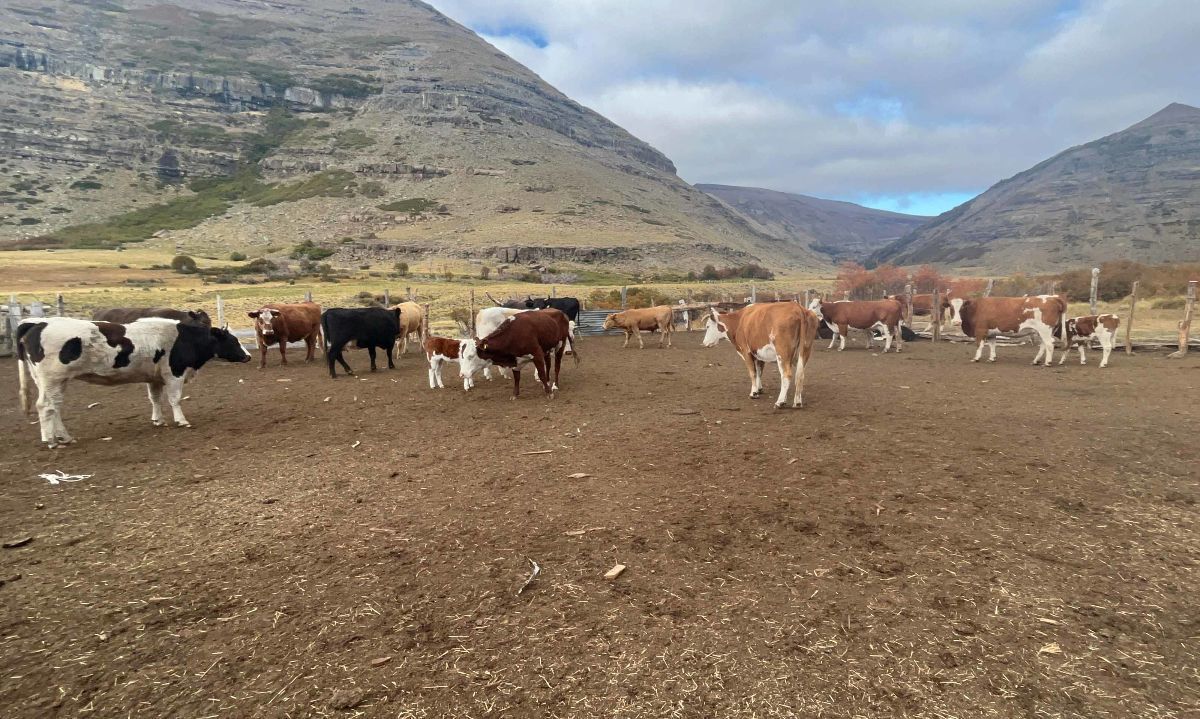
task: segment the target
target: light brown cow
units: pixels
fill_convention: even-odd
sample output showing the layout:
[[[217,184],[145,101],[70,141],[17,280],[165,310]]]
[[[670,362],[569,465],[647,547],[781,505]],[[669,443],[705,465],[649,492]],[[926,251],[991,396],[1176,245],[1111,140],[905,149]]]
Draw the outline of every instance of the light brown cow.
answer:
[[[321,309],[319,305],[311,302],[302,302],[294,304],[285,304],[273,303],[264,305],[258,310],[247,313],[255,322],[255,330],[257,342],[260,352],[260,369],[266,367],[268,345],[278,343],[280,351],[282,365],[287,365],[286,354],[286,345],[290,342],[303,340],[307,345],[306,362],[311,362],[314,358],[317,343],[323,344],[321,329]]]
[[[902,315],[901,303],[891,299],[869,301],[848,301],[824,302],[819,298],[814,298],[809,307],[830,329],[834,334],[828,349],[831,349],[840,337],[841,343],[838,352],[845,349],[846,336],[850,328],[865,330],[868,334],[868,348],[872,344],[873,330],[880,329],[885,342],[884,353],[890,349],[894,336],[896,344],[896,353],[901,351],[903,342],[899,327]]]
[[[401,346],[400,355],[405,354],[409,335],[415,333],[421,339],[421,331],[424,314],[423,308],[417,302],[405,301],[388,309],[400,308],[400,340]]]
[[[617,328],[623,329],[625,336],[623,347],[627,347],[631,337],[636,336],[639,344],[639,348],[645,348],[641,336],[641,332],[659,330],[661,334],[660,339],[660,349],[665,343],[668,347],[672,346],[671,340],[674,329],[673,308],[667,305],[663,305],[641,309],[629,309],[609,315],[602,326],[606,330]]]
[[[1082,316],[1066,320],[1065,328],[1067,345],[1058,365],[1065,363],[1071,345],[1077,346],[1081,366],[1086,364],[1085,349],[1094,337],[1099,341],[1102,349],[1102,357],[1099,367],[1106,367],[1114,345],[1120,320],[1116,314],[1099,314],[1101,315]]]
[[[958,306],[952,305],[952,324],[960,325],[964,334],[975,339],[978,347],[972,362],[978,362],[981,358],[984,341],[988,342],[990,350],[989,361],[994,362],[996,358],[996,336],[1000,334],[1013,336],[1033,332],[1040,338],[1041,345],[1033,361],[1036,366],[1045,355],[1045,366],[1050,366],[1053,360],[1056,327],[1060,336],[1065,335],[1067,302],[1063,297],[1055,295],[1040,295],[1019,297],[991,297],[964,299]]]
[[[721,313],[714,309],[707,323],[703,344],[707,347],[715,346],[723,338],[729,340],[745,363],[751,379],[751,399],[762,395],[762,371],[766,361],[775,360],[781,376],[781,389],[775,404],[776,409],[785,407],[788,391],[794,386],[792,407],[803,407],[802,393],[805,380],[805,369],[810,357],[819,322],[815,314],[796,303],[782,302],[776,303],[752,304],[736,312]]]

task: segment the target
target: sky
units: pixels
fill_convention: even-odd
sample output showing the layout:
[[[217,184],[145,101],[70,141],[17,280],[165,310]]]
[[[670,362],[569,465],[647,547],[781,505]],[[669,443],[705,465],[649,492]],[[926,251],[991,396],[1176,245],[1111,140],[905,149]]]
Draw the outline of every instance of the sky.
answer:
[[[431,0],[434,5],[574,99],[604,115],[672,158],[685,181],[752,186],[851,201],[874,207],[916,214],[937,214],[1060,151],[1128,127],[1174,101],[1200,106],[1200,2],[1193,0],[839,0]]]

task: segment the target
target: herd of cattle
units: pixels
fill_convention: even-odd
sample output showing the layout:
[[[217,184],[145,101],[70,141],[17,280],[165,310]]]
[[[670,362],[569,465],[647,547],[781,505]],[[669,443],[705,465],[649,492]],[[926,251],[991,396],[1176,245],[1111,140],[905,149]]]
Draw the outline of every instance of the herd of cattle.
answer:
[[[164,425],[161,403],[164,392],[177,426],[190,426],[180,407],[185,382],[212,358],[249,363],[251,356],[227,327],[214,328],[207,313],[163,308],[117,308],[96,312],[92,321],[63,317],[23,319],[16,331],[21,405],[24,412],[32,412],[31,381],[37,390],[36,404],[42,439],[50,448],[73,442],[61,419],[65,385],[71,378],[102,385],[145,383],[155,426]],[[877,331],[884,339],[884,352],[901,351],[908,328],[902,324],[905,303],[896,297],[873,301],[814,301],[806,308],[795,302],[757,303],[728,313],[711,308],[702,345],[710,348],[726,338],[745,363],[751,384],[750,397],[761,396],[764,364],[775,361],[782,381],[775,407],[784,408],[790,390],[793,407],[802,406],[804,379],[814,340],[825,330],[842,351],[850,329],[866,330],[869,344]],[[563,355],[569,352],[577,365],[580,360],[574,337],[581,304],[574,298],[529,298],[483,309],[476,315],[474,336],[464,339],[430,336],[423,338],[430,388],[444,388],[441,372],[445,363],[457,362],[465,391],[471,389],[478,373],[490,379],[492,369],[513,380],[513,398],[519,395],[522,366],[532,364],[547,395],[557,390]],[[1040,346],[1032,363],[1052,364],[1056,337],[1064,339],[1063,364],[1071,346],[1077,347],[1082,365],[1086,363],[1085,348],[1095,338],[1102,347],[1101,367],[1106,366],[1115,342],[1118,318],[1110,314],[1068,318],[1066,301],[1058,295],[969,298],[946,293],[935,313],[933,295],[914,295],[913,314],[930,316],[932,322],[943,323],[945,315],[977,344],[973,361],[980,361],[985,343],[990,347],[989,361],[996,361],[996,337],[1035,334]],[[408,302],[389,308],[322,308],[311,301],[293,304],[269,303],[250,313],[263,369],[270,345],[277,345],[284,366],[288,343],[305,342],[307,362],[314,360],[316,347],[322,345],[330,376],[336,378],[336,363],[353,375],[342,351],[351,343],[368,351],[372,371],[376,371],[377,350],[384,351],[390,369],[397,341],[404,355],[410,334],[421,334],[425,319],[420,305]],[[676,309],[668,305],[613,313],[605,319],[604,328],[625,332],[624,348],[644,331],[660,331],[660,345],[670,347]]]

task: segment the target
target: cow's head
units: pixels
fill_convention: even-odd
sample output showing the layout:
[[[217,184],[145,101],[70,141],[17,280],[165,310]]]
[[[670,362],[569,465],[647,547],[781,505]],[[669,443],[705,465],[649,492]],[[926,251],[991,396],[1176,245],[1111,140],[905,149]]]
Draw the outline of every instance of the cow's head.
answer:
[[[708,347],[712,347],[718,344],[721,339],[729,340],[728,331],[728,327],[722,319],[722,315],[715,309],[711,309],[711,316],[707,319],[705,335],[702,342],[703,346]]]
[[[275,320],[281,313],[277,310],[265,307],[255,311],[249,312],[248,316],[255,319],[255,331],[266,337],[271,337],[276,333],[273,325]]]
[[[479,350],[482,346],[486,351],[486,339],[482,340],[475,338],[461,340],[459,344],[460,377],[471,377],[488,367],[490,363],[479,356]]]
[[[943,308],[948,308],[950,311],[951,322],[953,326],[961,326],[962,322],[962,309],[967,299],[960,297],[947,296],[943,301]]]
[[[819,319],[823,319],[823,315],[821,307],[822,301],[818,295],[811,300],[807,309],[814,313]]]
[[[615,313],[607,316],[603,324],[603,329],[607,330],[617,327],[615,318],[619,313]]]
[[[198,326],[211,327],[211,320],[205,311],[201,310],[187,310],[188,319],[187,321]]]
[[[220,328],[210,328],[209,332],[216,344],[215,353],[218,358],[233,362],[250,362],[251,356],[243,347],[238,339],[229,332],[227,326]]]

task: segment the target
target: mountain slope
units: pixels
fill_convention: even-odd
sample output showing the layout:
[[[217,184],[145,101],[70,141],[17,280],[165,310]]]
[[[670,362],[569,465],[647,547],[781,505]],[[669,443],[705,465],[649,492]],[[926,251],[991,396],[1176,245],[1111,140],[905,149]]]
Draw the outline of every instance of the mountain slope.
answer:
[[[868,208],[851,203],[756,188],[711,184],[696,184],[697,188],[720,199],[761,225],[766,231],[836,260],[860,260],[927,222],[930,218]]]
[[[115,215],[172,199],[167,209],[154,208],[138,233],[169,215],[158,241],[199,255],[236,249],[258,254],[308,240],[336,245],[337,261],[383,260],[424,255],[693,268],[707,262],[729,264],[755,260],[774,266],[822,267],[825,259],[770,235],[677,177],[670,159],[601,116],[575,103],[468,30],[415,0],[307,1],[192,0],[174,6],[150,0],[91,0],[84,2],[13,0],[0,6],[0,90],[8,99],[0,128],[1,243],[39,236],[59,243],[63,227],[112,222]],[[243,183],[195,194],[197,177],[225,177],[250,169],[269,190]]]
[[[1200,109],[1174,103],[1128,129],[1070,149],[993,186],[979,196],[947,212],[875,254],[872,259],[903,264],[934,263],[987,272],[1046,271],[1116,259],[1131,259],[1152,263],[1200,259]]]

